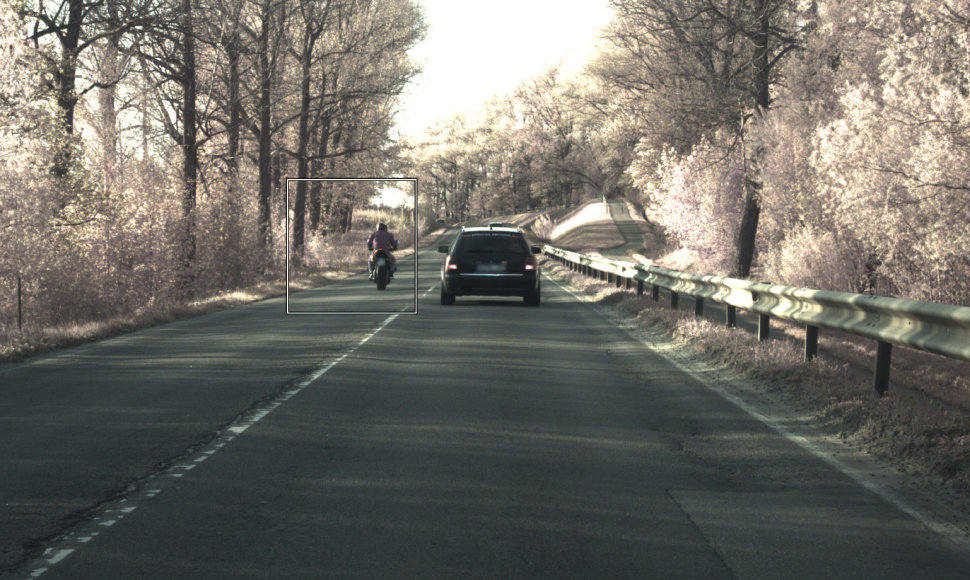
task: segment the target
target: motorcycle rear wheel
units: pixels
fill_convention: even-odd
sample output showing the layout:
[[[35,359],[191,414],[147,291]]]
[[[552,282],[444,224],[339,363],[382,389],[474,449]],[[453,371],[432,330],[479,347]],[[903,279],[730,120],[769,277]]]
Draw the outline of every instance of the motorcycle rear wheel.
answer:
[[[389,267],[384,264],[377,266],[377,271],[375,275],[375,280],[377,284],[377,288],[380,292],[386,289],[389,279]]]

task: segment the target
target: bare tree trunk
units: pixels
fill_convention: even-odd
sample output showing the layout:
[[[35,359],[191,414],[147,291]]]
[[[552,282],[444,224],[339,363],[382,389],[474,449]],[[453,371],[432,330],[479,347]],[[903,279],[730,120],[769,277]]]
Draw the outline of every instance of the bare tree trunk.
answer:
[[[118,139],[116,97],[116,86],[109,81],[118,77],[119,61],[119,44],[121,40],[120,34],[111,37],[104,47],[102,54],[102,78],[109,86],[99,89],[98,95],[99,121],[99,129],[102,152],[101,179],[101,184],[105,197],[111,196],[111,192],[120,189],[120,169],[118,159]]]
[[[241,41],[238,30],[234,28],[225,46],[228,58],[229,70],[228,95],[229,105],[229,122],[227,130],[228,149],[227,154],[227,165],[229,176],[229,203],[235,205],[236,183],[238,176],[242,110],[240,95],[241,77],[239,68],[240,58],[240,45]]]
[[[226,160],[227,170],[226,215],[224,219],[226,235],[222,241],[226,246],[233,247],[232,256],[241,256],[239,238],[241,228],[239,195],[242,190],[239,185],[239,169],[240,141],[242,129],[242,107],[240,95],[241,83],[240,65],[241,51],[241,39],[238,31],[239,13],[235,12],[234,19],[236,26],[232,28],[225,45],[229,65],[228,94],[229,120],[227,130],[227,156]],[[233,287],[244,283],[246,269],[239,266],[231,267],[231,272],[227,273],[229,282]]]
[[[143,75],[142,94],[138,100],[138,104],[141,115],[142,158],[143,170],[151,165],[151,127],[150,110],[151,108],[149,95],[151,94],[150,87],[149,76]]]
[[[180,8],[182,73],[181,79],[183,91],[182,114],[182,159],[183,179],[181,197],[182,221],[182,239],[180,245],[179,276],[177,288],[179,297],[183,299],[190,296],[194,279],[193,271],[196,254],[195,215],[197,184],[198,156],[196,126],[196,78],[195,45],[192,0],[181,0]]]
[[[272,186],[271,161],[272,157],[271,146],[272,129],[271,124],[271,93],[272,73],[270,64],[269,43],[270,29],[272,17],[271,4],[272,0],[263,0],[261,4],[261,26],[257,41],[260,88],[258,108],[259,122],[258,157],[259,184],[258,195],[258,231],[259,239],[264,249],[269,249],[271,242],[271,204]]]
[[[313,163],[312,176],[319,178],[322,174],[329,143],[331,124],[331,116],[329,112],[324,114],[323,120],[316,141],[317,148],[316,157]],[[322,182],[314,181],[311,185],[309,195],[309,211],[310,227],[311,231],[319,231],[322,219],[325,215],[322,198],[323,192]]]
[[[292,229],[292,255],[296,261],[302,262],[305,250],[305,230],[308,182],[304,180],[309,177],[308,143],[310,138],[309,123],[311,100],[310,90],[312,55],[317,36],[312,21],[306,23],[304,46],[301,65],[302,74],[301,83],[301,105],[298,124],[298,136],[297,159],[298,166],[296,194],[294,202]]]
[[[740,278],[749,277],[754,255],[758,224],[760,216],[760,194],[762,189],[761,166],[765,152],[763,146],[757,145],[747,164],[741,221],[738,234],[731,275]],[[771,104],[770,93],[770,53],[769,48],[770,26],[770,15],[768,11],[768,0],[758,0],[756,4],[756,14],[759,19],[759,26],[755,41],[755,59],[756,75],[755,79],[756,101],[755,122],[760,121],[767,112]]]
[[[348,200],[345,207],[343,229],[345,232],[349,232],[352,228],[353,224],[354,208],[354,203],[352,200]]]
[[[343,191],[343,187],[337,187],[335,182],[331,182],[331,194],[328,200],[328,212],[330,216],[330,224],[333,229],[341,232],[345,232],[344,223],[344,201],[345,195]],[[339,152],[343,131],[342,123],[338,120],[343,116],[338,112],[337,123],[332,139],[333,141],[333,149]],[[336,169],[336,157],[331,157],[329,161],[330,176],[334,176]]]
[[[757,230],[760,214],[760,203],[759,199],[762,185],[757,179],[756,175],[750,175],[745,178],[745,190],[742,209],[741,222],[739,228],[732,269],[731,276],[739,278],[746,278],[750,275],[750,271],[754,255]],[[751,159],[748,171],[757,174],[758,159]]]
[[[57,82],[57,105],[65,140],[58,145],[54,158],[52,172],[57,177],[67,176],[74,159],[74,155],[71,141],[74,133],[75,108],[77,103],[77,68],[81,30],[85,8],[83,0],[70,0],[68,7],[68,18],[62,33],[58,35],[61,45],[61,55],[55,75]]]

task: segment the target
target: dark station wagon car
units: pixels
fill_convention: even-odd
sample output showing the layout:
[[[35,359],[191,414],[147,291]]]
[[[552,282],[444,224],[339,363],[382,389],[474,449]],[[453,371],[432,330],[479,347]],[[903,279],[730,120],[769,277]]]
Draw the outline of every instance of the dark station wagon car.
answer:
[[[454,304],[456,296],[476,295],[491,296],[522,296],[526,304],[536,306],[540,305],[540,268],[535,254],[541,253],[541,248],[529,246],[522,232],[518,228],[491,224],[485,227],[466,227],[462,229],[451,246],[439,246],[439,252],[448,254],[441,271],[441,304],[446,305]]]

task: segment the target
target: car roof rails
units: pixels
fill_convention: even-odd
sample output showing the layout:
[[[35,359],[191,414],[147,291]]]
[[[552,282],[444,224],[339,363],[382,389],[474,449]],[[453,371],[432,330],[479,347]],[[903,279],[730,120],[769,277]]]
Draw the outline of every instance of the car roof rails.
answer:
[[[496,227],[509,228],[519,229],[517,225],[513,224],[509,224],[501,222],[490,222],[487,227],[491,229]]]

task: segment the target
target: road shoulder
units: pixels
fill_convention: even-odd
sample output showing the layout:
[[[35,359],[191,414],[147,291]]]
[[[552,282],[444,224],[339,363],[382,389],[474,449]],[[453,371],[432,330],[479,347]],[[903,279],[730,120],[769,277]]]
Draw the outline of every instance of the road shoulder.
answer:
[[[696,378],[708,388],[785,437],[835,468],[867,489],[964,550],[970,552],[970,497],[932,477],[901,472],[890,464],[871,455],[862,447],[843,437],[837,425],[820,419],[816,408],[775,385],[745,376],[740,372],[679,341],[661,329],[647,327],[611,303],[601,301],[571,286],[564,280],[548,272],[544,272],[546,277],[592,309],[625,331],[641,344],[664,357],[680,369]]]

